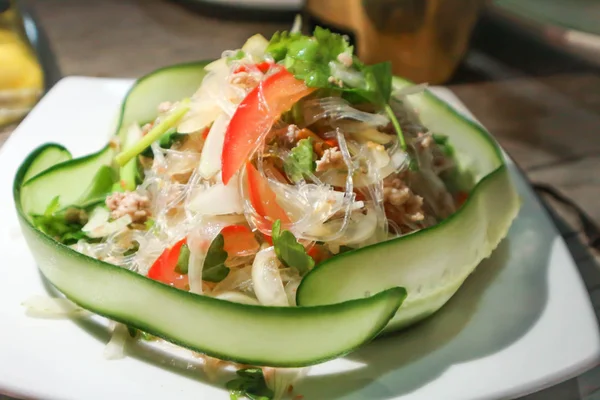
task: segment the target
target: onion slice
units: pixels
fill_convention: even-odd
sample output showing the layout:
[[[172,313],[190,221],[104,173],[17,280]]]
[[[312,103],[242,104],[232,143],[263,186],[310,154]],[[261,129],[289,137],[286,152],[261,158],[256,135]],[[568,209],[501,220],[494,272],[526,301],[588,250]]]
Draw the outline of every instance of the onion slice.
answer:
[[[279,262],[277,258],[273,247],[269,247],[258,252],[252,266],[252,278],[255,294],[261,304],[267,306],[289,306],[287,297],[279,271]]]
[[[221,114],[215,121],[210,130],[203,148],[199,168],[199,172],[202,177],[206,179],[212,178],[221,168],[221,156],[223,149],[225,135],[230,119],[227,115]]]
[[[243,204],[239,189],[237,174],[228,184],[218,183],[205,189],[200,188],[193,194],[188,207],[192,211],[206,215],[242,214],[244,210]]]
[[[111,337],[104,350],[104,358],[111,360],[124,358],[125,354],[125,346],[127,342],[130,338],[129,332],[127,326],[121,323],[114,322],[113,331]]]
[[[92,314],[66,298],[60,297],[57,298],[39,295],[34,295],[25,300],[22,304],[26,309],[26,315],[38,318],[59,318],[86,317]]]

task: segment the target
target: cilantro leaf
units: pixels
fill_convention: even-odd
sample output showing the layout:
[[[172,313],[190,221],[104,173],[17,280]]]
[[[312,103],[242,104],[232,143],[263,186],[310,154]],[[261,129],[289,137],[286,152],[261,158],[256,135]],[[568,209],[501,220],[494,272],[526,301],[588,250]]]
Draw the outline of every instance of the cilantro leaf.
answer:
[[[362,69],[366,83],[366,94],[368,99],[377,104],[386,103],[389,101],[392,90],[392,66],[390,62],[384,62],[367,66]]]
[[[440,149],[445,155],[449,157],[453,157],[455,153],[454,147],[449,143],[449,139],[448,136],[442,134],[438,134],[434,133],[432,137],[434,141],[440,148]]]
[[[273,223],[272,232],[272,238],[276,255],[283,264],[287,267],[296,268],[302,276],[314,267],[314,261],[306,252],[305,248],[299,243],[291,232],[286,230],[282,232],[281,229],[281,221],[279,219]]]
[[[312,142],[312,138],[308,138],[304,139],[301,139],[291,151],[289,156],[284,163],[284,169],[288,177],[294,182],[300,181],[303,177],[305,173],[312,173],[315,169],[315,159]]]
[[[65,213],[57,215],[56,214],[50,215],[31,215],[32,221],[35,227],[47,235],[62,243],[67,245],[76,243],[79,239],[88,239],[87,235],[80,229],[84,226],[80,223],[74,222],[69,222],[65,217]]]
[[[275,397],[273,391],[267,387],[262,370],[259,368],[247,368],[236,371],[238,378],[232,380],[226,383],[226,387],[230,392],[230,399],[235,400],[240,399],[240,396],[244,396],[252,400],[271,400]]]
[[[60,204],[60,200],[58,195],[50,201],[42,215],[31,214],[31,220],[35,227],[47,235],[64,244],[73,244],[82,239],[89,239],[85,233],[81,229],[87,221],[87,213],[82,209],[72,207],[59,212]]]
[[[272,56],[276,62],[282,61],[286,57],[289,45],[302,37],[302,34],[298,32],[296,33],[290,33],[286,31],[279,32],[278,30],[271,38],[266,50],[266,53]]]
[[[317,26],[312,37],[306,36],[299,33],[277,32],[272,38],[267,48],[266,53],[271,55],[276,62],[281,62],[296,78],[304,80],[308,87],[328,88],[326,87],[337,88],[335,84],[329,81],[331,73],[329,63],[337,60],[338,55],[345,52],[352,54],[352,48],[344,36],[333,33],[326,29]]]
[[[317,26],[314,31],[313,34],[315,38],[319,43],[322,46],[326,47],[328,50],[328,54],[330,59],[337,59],[337,56],[341,53],[346,52],[353,53],[353,46],[350,45],[346,37],[342,35],[334,33],[327,29]]]
[[[220,282],[229,274],[229,268],[224,265],[228,255],[224,248],[224,238],[222,234],[218,234],[209,247],[203,266],[202,279],[211,282]]]

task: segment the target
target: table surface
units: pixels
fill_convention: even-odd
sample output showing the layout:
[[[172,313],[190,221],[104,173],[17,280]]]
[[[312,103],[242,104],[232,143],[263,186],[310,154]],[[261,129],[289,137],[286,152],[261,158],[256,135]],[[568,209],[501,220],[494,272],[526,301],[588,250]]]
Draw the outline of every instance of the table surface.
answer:
[[[600,223],[600,176],[597,172],[600,168],[600,74],[593,71],[578,71],[538,76],[526,74],[479,50],[472,50],[467,59],[470,67],[486,73],[487,81],[453,84],[448,86],[492,133],[521,167],[532,182],[550,184],[576,202],[596,223]],[[77,0],[29,0],[47,34],[64,75],[76,75],[118,77],[137,77],[162,66],[181,62],[219,57],[223,49],[239,48],[246,38],[258,31],[268,37],[277,30],[289,28],[289,22],[254,22],[216,19],[193,13],[178,5],[164,1],[138,0],[81,1]],[[600,315],[600,255],[590,248],[574,213],[549,199],[549,204],[563,224],[561,228],[586,284],[598,315]],[[600,400],[600,366],[579,376],[540,392],[525,396],[521,400],[555,399],[560,400]],[[0,128],[0,145],[5,141],[15,126]]]

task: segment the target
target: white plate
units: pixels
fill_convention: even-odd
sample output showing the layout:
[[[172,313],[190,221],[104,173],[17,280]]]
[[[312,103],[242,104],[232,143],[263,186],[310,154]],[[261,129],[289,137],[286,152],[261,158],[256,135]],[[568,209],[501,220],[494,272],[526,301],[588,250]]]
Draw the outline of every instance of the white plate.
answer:
[[[502,399],[528,393],[574,376],[593,365],[600,357],[600,338],[597,322],[584,286],[566,246],[540,204],[515,168],[510,166],[524,205],[508,236],[490,259],[484,262],[443,310],[424,323],[400,334],[378,340],[345,358],[317,366],[298,388],[306,399],[401,399],[405,400]],[[0,280],[0,392],[49,399],[226,399],[228,395],[220,385],[210,385],[196,365],[174,359],[162,359],[134,350],[135,356],[113,361],[103,359],[103,347],[108,338],[104,331],[87,330],[73,321],[26,318],[20,303],[32,295],[46,293],[48,287],[40,277],[19,230],[11,192],[12,180],[18,166],[29,152],[42,143],[53,141],[64,144],[77,156],[94,151],[104,145],[114,123],[116,111],[131,81],[110,79],[70,77],[58,83],[16,130],[0,152],[0,176],[3,183],[0,194],[0,242],[2,273]],[[437,93],[465,112],[459,101],[448,90],[436,89]]]

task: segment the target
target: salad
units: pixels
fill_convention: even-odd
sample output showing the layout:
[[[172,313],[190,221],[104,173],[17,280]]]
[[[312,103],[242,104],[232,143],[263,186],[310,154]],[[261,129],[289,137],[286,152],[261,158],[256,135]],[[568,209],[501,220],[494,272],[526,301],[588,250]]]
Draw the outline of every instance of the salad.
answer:
[[[64,147],[52,143],[35,150],[23,164],[15,180],[15,200],[26,239],[44,275],[68,298],[28,305],[69,315],[95,313],[114,321],[114,332],[108,350],[110,357],[121,355],[126,340],[170,342],[204,357],[206,367],[222,367],[226,359],[236,366],[238,377],[227,384],[233,398],[280,399],[306,370],[298,369],[346,354],[371,340],[383,330],[397,330],[435,313],[458,289],[464,280],[504,237],[518,209],[518,200],[497,146],[481,128],[463,119],[420,86],[392,77],[390,63],[365,65],[355,56],[347,38],[318,27],[309,37],[296,31],[276,33],[269,41],[260,35],[252,36],[241,49],[226,52],[216,61],[175,66],[159,70],[138,81],[123,104],[116,136],[98,153],[74,160]]]

